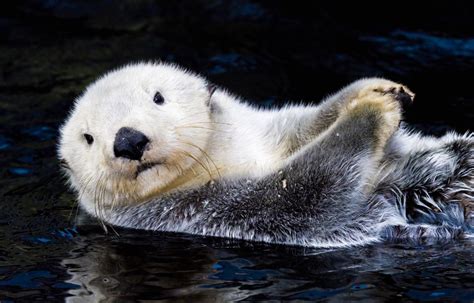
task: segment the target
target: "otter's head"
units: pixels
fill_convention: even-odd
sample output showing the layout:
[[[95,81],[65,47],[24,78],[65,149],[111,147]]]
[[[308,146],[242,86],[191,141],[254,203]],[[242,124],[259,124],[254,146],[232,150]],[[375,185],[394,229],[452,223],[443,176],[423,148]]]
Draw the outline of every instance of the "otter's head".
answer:
[[[147,199],[163,191],[193,168],[205,155],[206,147],[213,129],[211,118],[210,101],[212,90],[207,82],[202,78],[172,65],[162,64],[137,64],[127,66],[107,74],[88,87],[85,92],[76,102],[70,115],[62,127],[59,148],[59,156],[69,178],[71,186],[78,192],[81,204],[89,211],[96,209],[99,202],[103,204],[130,203]]]

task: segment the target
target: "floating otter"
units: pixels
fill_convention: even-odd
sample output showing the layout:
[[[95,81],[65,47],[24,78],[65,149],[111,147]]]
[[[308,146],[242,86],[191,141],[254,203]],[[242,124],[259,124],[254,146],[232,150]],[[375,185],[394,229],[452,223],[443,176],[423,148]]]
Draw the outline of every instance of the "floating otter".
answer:
[[[374,78],[356,81],[323,101],[317,106],[288,106],[278,110],[263,110],[250,106],[224,90],[213,87],[204,78],[173,65],[160,63],[130,65],[107,74],[88,87],[78,100],[61,130],[59,156],[72,188],[77,192],[81,207],[90,214],[109,224],[138,229],[169,231],[286,244],[326,247],[357,245],[388,239],[448,239],[468,233],[472,228],[474,189],[474,139],[469,135],[448,134],[439,139],[413,134],[399,127],[401,116],[401,103],[411,102],[414,96],[405,86],[384,79]]]

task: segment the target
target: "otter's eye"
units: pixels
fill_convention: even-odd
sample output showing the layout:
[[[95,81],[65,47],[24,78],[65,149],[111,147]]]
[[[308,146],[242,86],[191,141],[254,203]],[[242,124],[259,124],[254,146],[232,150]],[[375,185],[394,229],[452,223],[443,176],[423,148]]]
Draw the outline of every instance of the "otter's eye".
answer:
[[[163,104],[164,102],[164,98],[161,94],[160,92],[156,92],[153,99],[154,103],[158,104],[159,105]]]
[[[91,145],[92,144],[94,140],[93,136],[92,136],[89,134],[84,134],[84,137],[89,145]]]

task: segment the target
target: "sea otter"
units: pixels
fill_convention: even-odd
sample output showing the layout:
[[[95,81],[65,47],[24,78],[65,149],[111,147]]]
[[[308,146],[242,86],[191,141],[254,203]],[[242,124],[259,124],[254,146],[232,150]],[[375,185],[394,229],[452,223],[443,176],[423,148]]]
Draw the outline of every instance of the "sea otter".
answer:
[[[89,86],[77,100],[71,113],[61,129],[59,158],[83,209],[103,222],[130,228],[178,232],[286,244],[326,247],[359,245],[386,239],[446,239],[469,234],[472,227],[474,189],[474,139],[469,135],[448,134],[438,139],[411,133],[399,127],[402,116],[401,105],[413,101],[414,94],[406,87],[388,80],[376,78],[358,80],[322,101],[319,106],[295,106],[266,110],[253,107],[222,89],[215,87],[202,77],[172,64],[158,63],[141,63],[126,66],[108,73]]]

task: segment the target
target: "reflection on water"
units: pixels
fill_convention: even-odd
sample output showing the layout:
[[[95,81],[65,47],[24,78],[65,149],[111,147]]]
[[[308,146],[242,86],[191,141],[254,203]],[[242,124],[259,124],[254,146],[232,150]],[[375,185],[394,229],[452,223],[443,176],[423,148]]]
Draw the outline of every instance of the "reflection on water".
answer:
[[[176,62],[202,73],[218,84],[262,106],[280,106],[286,102],[314,102],[345,84],[362,76],[383,76],[405,83],[417,93],[416,103],[407,113],[406,119],[417,129],[437,135],[453,129],[463,132],[471,129],[474,116],[474,51],[473,45],[474,9],[453,3],[448,7],[435,4],[418,8],[411,3],[410,9],[398,10],[396,14],[373,14],[371,10],[357,2],[342,10],[340,4],[320,3],[310,6],[282,1],[219,0],[205,1],[107,1],[59,1],[25,0],[12,3],[0,11],[0,300],[53,301],[66,298],[71,301],[123,301],[183,298],[187,301],[272,300],[398,300],[412,301],[427,300],[472,302],[474,298],[474,243],[469,239],[429,246],[403,245],[392,243],[347,249],[325,250],[279,246],[180,235],[119,230],[120,236],[106,235],[98,227],[88,223],[75,227],[78,220],[74,197],[66,188],[57,168],[55,145],[58,128],[75,98],[88,83],[107,70],[131,61],[160,59]]]
[[[69,300],[96,299],[166,299],[179,297],[187,300],[220,301],[247,299],[271,300],[292,299],[307,299],[311,300],[323,298],[348,299],[390,298],[421,299],[447,299],[453,296],[467,300],[474,299],[474,280],[472,272],[473,243],[467,242],[445,247],[407,247],[392,245],[384,245],[346,250],[321,250],[234,242],[226,240],[212,240],[171,234],[147,235],[140,233],[127,232],[118,239],[105,239],[94,232],[83,242],[79,240],[68,258],[61,263],[73,277],[66,282],[82,287],[70,290]]]

